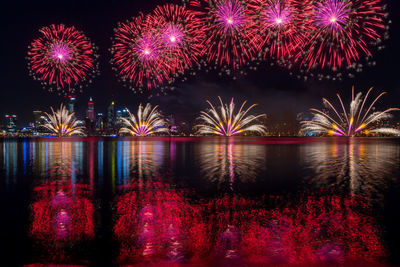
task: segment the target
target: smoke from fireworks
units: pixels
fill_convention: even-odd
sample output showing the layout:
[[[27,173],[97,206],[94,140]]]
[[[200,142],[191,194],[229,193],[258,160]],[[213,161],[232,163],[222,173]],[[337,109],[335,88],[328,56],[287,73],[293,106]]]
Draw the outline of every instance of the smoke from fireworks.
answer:
[[[75,119],[74,113],[70,113],[62,103],[59,109],[55,112],[51,106],[52,114],[45,113],[46,117],[44,118],[47,123],[43,125],[43,127],[55,134],[59,137],[63,137],[67,136],[84,134],[83,131],[85,127],[80,125],[84,124],[80,121]]]
[[[372,49],[381,43],[382,39],[386,37],[386,26],[385,24],[387,15],[382,0],[317,0],[313,5],[314,10],[313,19],[313,28],[310,32],[309,41],[305,47],[304,52],[297,55],[300,60],[300,64],[307,69],[317,67],[321,70],[328,69],[335,71],[339,71],[345,69],[355,69],[360,72],[362,68],[362,59],[372,57]]]
[[[391,116],[390,112],[395,111],[400,109],[396,108],[390,108],[383,111],[374,111],[374,106],[379,99],[386,93],[384,92],[380,94],[367,106],[367,100],[372,88],[367,93],[363,100],[361,92],[354,96],[354,87],[352,90],[352,99],[349,110],[345,109],[343,102],[339,94],[337,96],[341,105],[341,110],[334,107],[328,100],[324,98],[323,101],[326,107],[334,113],[336,117],[332,117],[327,111],[322,111],[315,109],[311,109],[314,116],[311,121],[302,121],[302,131],[307,132],[311,132],[317,134],[326,134],[336,136],[355,136],[363,134],[366,135],[375,133],[384,134],[400,135],[400,130],[389,127],[378,127],[377,125],[380,121],[389,119]]]
[[[62,24],[56,25],[53,24],[48,27],[44,27],[39,30],[40,36],[30,44],[28,54],[28,63],[31,75],[36,79],[42,81],[43,85],[51,90],[57,90],[66,93],[70,93],[82,88],[85,82],[91,82],[91,78],[97,73],[96,52],[97,49],[82,32],[77,31],[74,27],[68,27]]]
[[[196,126],[200,129],[198,129],[198,134],[206,135],[209,134],[227,136],[231,136],[236,135],[242,133],[253,132],[261,134],[265,134],[265,126],[255,123],[256,120],[265,117],[265,114],[261,114],[256,116],[252,115],[247,115],[250,110],[256,106],[255,103],[246,109],[244,109],[246,102],[245,100],[236,114],[235,111],[235,105],[232,99],[229,105],[223,103],[221,98],[218,96],[220,103],[219,110],[214,107],[211,102],[207,100],[207,102],[211,108],[207,111],[201,111],[199,118],[203,123]]]
[[[162,119],[160,114],[158,110],[157,111],[158,105],[153,108],[148,102],[144,108],[143,108],[142,104],[139,105],[137,113],[137,117],[129,112],[129,118],[121,118],[123,126],[118,133],[123,134],[127,134],[135,136],[147,136],[153,134],[153,133],[168,132],[168,128],[165,128],[165,123],[164,119]]]

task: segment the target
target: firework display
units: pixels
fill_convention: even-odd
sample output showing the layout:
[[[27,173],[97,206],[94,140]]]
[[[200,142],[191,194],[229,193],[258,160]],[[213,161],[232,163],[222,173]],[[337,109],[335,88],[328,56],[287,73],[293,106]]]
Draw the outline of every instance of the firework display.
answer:
[[[132,89],[140,91],[147,89],[158,88],[162,91],[173,84],[179,76],[187,71],[193,75],[196,66],[198,70],[203,65],[208,65],[214,69],[220,68],[220,75],[224,72],[236,78],[236,74],[246,74],[245,68],[256,69],[261,60],[270,60],[271,65],[277,64],[300,72],[296,76],[339,79],[345,76],[354,77],[353,71],[360,72],[365,64],[374,65],[372,58],[375,51],[383,48],[383,40],[388,38],[389,21],[384,0],[233,0],[184,0],[184,5],[166,4],[158,6],[151,12],[118,24],[115,30],[111,50],[111,62],[119,78]],[[40,29],[41,36],[33,41],[29,47],[28,58],[30,71],[33,76],[51,89],[69,93],[81,88],[97,71],[96,48],[84,35],[73,27],[67,27],[61,24]]]
[[[255,123],[256,119],[264,118],[266,114],[261,114],[256,116],[252,115],[247,115],[250,110],[256,106],[256,103],[245,109],[244,107],[246,103],[245,100],[236,114],[235,109],[235,105],[232,97],[230,104],[224,104],[219,96],[220,105],[219,109],[215,108],[210,101],[206,100],[210,107],[209,111],[201,111],[199,119],[202,123],[196,126],[198,129],[198,134],[205,135],[209,134],[214,135],[231,136],[243,133],[253,132],[261,134],[265,134],[265,126]]]
[[[336,136],[347,136],[368,135],[376,133],[382,134],[400,135],[400,130],[389,127],[380,127],[379,122],[389,119],[391,116],[390,112],[395,111],[400,109],[396,108],[390,108],[383,111],[375,111],[374,106],[379,99],[386,93],[384,92],[380,94],[368,105],[367,102],[368,97],[373,88],[369,89],[364,99],[362,97],[362,93],[359,93],[354,97],[354,86],[352,89],[352,99],[349,110],[346,110],[342,100],[339,94],[337,94],[341,107],[341,110],[335,108],[332,103],[323,97],[323,102],[327,109],[334,113],[333,116],[327,111],[323,111],[315,109],[311,109],[313,116],[312,120],[301,122],[303,132],[310,132],[314,134],[324,134]]]
[[[65,106],[61,104],[59,109],[56,111],[51,107],[52,114],[45,113],[46,116],[44,118],[46,122],[43,127],[59,137],[69,136],[74,135],[82,135],[85,128],[82,121],[76,120],[74,113],[70,113]]]
[[[96,53],[97,49],[84,34],[73,27],[68,27],[62,24],[56,25],[40,28],[40,36],[30,44],[28,54],[28,63],[31,75],[36,79],[42,81],[43,85],[51,90],[56,90],[62,93],[72,93],[78,89],[80,90],[86,82],[90,83],[92,78],[97,72],[97,57]]]
[[[344,69],[355,69],[361,72],[364,59],[372,56],[372,51],[373,47],[379,45],[386,34],[387,27],[386,24],[386,14],[383,2],[380,0],[316,0],[313,4],[313,11],[312,20],[313,28],[309,33],[309,39],[302,55],[298,57],[301,64],[308,69],[317,68],[321,70],[330,69],[339,72]]]
[[[169,132],[165,125],[166,124],[159,111],[157,110],[158,106],[152,107],[148,102],[144,108],[143,108],[142,104],[139,105],[137,113],[137,117],[129,112],[129,118],[121,118],[123,127],[119,131],[120,134],[127,134],[135,136],[146,136],[150,135],[154,133]]]

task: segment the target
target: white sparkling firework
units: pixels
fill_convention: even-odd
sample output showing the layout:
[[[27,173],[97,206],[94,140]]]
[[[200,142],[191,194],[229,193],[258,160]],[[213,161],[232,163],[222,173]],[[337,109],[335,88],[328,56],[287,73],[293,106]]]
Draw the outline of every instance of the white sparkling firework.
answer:
[[[323,111],[315,109],[311,109],[313,116],[312,120],[301,122],[303,132],[311,132],[315,134],[339,136],[346,136],[350,137],[359,135],[380,134],[400,135],[400,130],[389,127],[378,127],[377,125],[380,121],[389,119],[393,116],[389,112],[400,110],[397,108],[390,108],[383,111],[374,111],[374,106],[379,99],[387,93],[383,92],[380,94],[367,106],[367,100],[372,88],[369,89],[364,99],[361,92],[354,96],[354,86],[352,89],[352,100],[350,104],[349,111],[345,109],[342,99],[338,93],[337,96],[341,106],[341,110],[334,107],[327,99],[323,98],[323,102],[327,109],[327,111]],[[333,112],[334,116],[330,115],[329,111]]]
[[[211,108],[206,111],[201,111],[201,114],[198,119],[203,123],[197,125],[198,129],[198,134],[203,135],[210,135],[233,136],[241,133],[254,132],[262,135],[266,133],[265,125],[257,124],[255,120],[266,117],[265,113],[256,116],[252,115],[247,115],[250,110],[256,106],[256,103],[245,109],[244,108],[246,102],[245,100],[236,114],[235,111],[235,105],[233,99],[233,97],[229,105],[223,103],[221,98],[219,96],[220,106],[221,107],[215,108],[210,101],[207,101]]]
[[[123,126],[119,131],[120,134],[127,134],[135,136],[146,136],[151,135],[155,133],[168,133],[168,129],[165,127],[166,123],[164,119],[162,118],[157,106],[152,109],[151,104],[147,103],[144,109],[141,103],[138,108],[137,115],[135,115],[129,112],[129,118],[120,118]]]
[[[46,120],[46,124],[43,125],[43,127],[55,134],[59,137],[62,137],[74,135],[84,135],[84,131],[85,127],[81,121],[75,119],[74,113],[70,113],[65,106],[61,104],[59,109],[55,112],[51,106],[52,114],[45,113],[44,119]]]

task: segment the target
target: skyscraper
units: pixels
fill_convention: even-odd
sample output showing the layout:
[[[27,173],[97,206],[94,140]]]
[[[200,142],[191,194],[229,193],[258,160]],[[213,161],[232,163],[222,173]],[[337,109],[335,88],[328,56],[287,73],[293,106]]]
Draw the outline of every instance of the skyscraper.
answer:
[[[40,132],[44,130],[45,129],[41,127],[45,124],[45,119],[43,117],[44,113],[42,111],[37,110],[33,111],[34,121],[34,127],[36,132]]]
[[[17,115],[5,115],[6,121],[6,127],[7,133],[16,133],[17,127],[16,125],[17,121]]]
[[[104,133],[104,118],[103,113],[99,113],[97,114],[96,123],[96,130],[97,134],[101,134],[100,135]]]
[[[70,113],[76,112],[75,111],[75,106],[76,98],[72,96],[69,96],[68,99],[67,108],[69,112]]]
[[[90,97],[88,104],[87,116],[90,121],[93,122],[94,122],[95,118],[94,107],[94,103],[92,99],[92,97]]]
[[[113,134],[115,130],[115,103],[116,102],[112,101],[109,106],[107,110],[107,131],[111,134]]]

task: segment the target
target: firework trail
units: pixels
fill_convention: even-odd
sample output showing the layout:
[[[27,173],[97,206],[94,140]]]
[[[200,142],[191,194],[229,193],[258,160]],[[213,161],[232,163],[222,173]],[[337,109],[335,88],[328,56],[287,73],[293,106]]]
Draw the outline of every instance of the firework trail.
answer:
[[[389,127],[378,127],[377,125],[380,121],[389,119],[391,116],[390,112],[400,110],[397,108],[390,108],[383,111],[375,111],[374,106],[379,99],[386,93],[384,92],[380,94],[373,100],[371,104],[367,105],[367,99],[373,88],[369,89],[364,99],[362,97],[362,93],[359,93],[354,97],[354,86],[352,89],[352,100],[350,104],[349,111],[345,109],[342,99],[339,94],[337,94],[341,107],[342,108],[336,108],[327,99],[323,98],[323,102],[327,109],[334,113],[334,117],[330,115],[328,111],[323,111],[315,109],[311,109],[314,117],[309,121],[302,121],[302,132],[311,132],[317,134],[326,134],[336,136],[348,136],[367,135],[375,133],[382,134],[400,135],[400,130]]]
[[[214,107],[210,101],[207,101],[211,108],[206,111],[201,111],[201,114],[198,119],[203,123],[198,125],[198,134],[205,135],[209,134],[225,136],[231,136],[243,133],[253,132],[265,135],[266,127],[260,124],[255,124],[256,119],[265,118],[266,114],[261,114],[256,116],[252,115],[247,115],[250,110],[256,106],[256,103],[245,109],[244,107],[246,103],[245,100],[236,114],[235,109],[235,105],[233,99],[233,97],[229,105],[223,103],[221,98],[219,96],[220,105],[219,109]]]
[[[144,108],[143,108],[142,104],[139,105],[137,113],[137,117],[129,112],[129,118],[120,118],[123,125],[119,132],[121,134],[127,134],[135,136],[147,136],[156,133],[168,133],[168,129],[165,126],[166,122],[162,118],[160,112],[157,110],[158,106],[152,107],[148,102]]]
[[[84,82],[91,82],[91,78],[97,74],[98,67],[96,62],[98,57],[96,53],[97,49],[82,32],[80,32],[73,27],[68,27],[62,24],[56,25],[53,24],[48,27],[42,27],[39,31],[41,35],[30,44],[28,54],[28,64],[30,71],[30,75],[36,79],[42,81],[43,87],[47,87],[51,90],[57,90],[66,93],[72,93],[77,89],[82,89]]]

